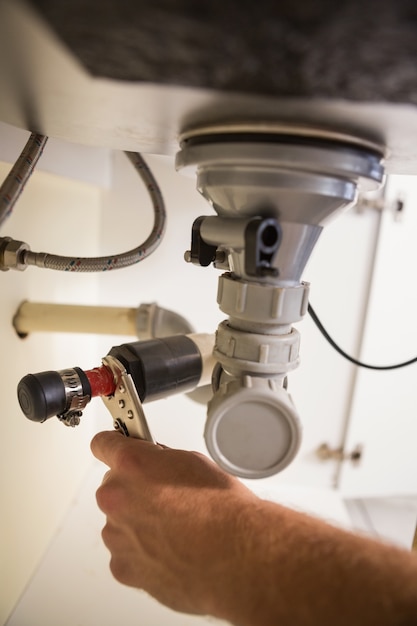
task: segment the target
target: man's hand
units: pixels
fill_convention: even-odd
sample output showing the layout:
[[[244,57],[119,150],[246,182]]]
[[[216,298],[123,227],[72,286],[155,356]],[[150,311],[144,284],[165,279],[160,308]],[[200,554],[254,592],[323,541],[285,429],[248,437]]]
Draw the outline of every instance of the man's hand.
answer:
[[[124,437],[115,432],[102,432],[94,437],[91,446],[94,455],[110,468],[97,492],[97,503],[108,518],[102,534],[104,542],[111,553],[111,570],[115,578],[122,583],[144,589],[164,604],[182,612],[219,615],[223,612],[222,604],[227,602],[226,596],[239,591],[232,589],[237,582],[236,568],[242,558],[242,544],[246,542],[245,519],[260,500],[238,481],[225,473],[206,457],[198,453],[173,450],[136,439]]]
[[[92,443],[93,453],[110,467],[97,494],[98,504],[108,518],[102,536],[111,553],[111,571],[120,582],[144,589],[164,604],[183,612],[206,614],[226,619],[240,626],[315,626],[319,624],[345,626],[393,626],[417,624],[417,559],[407,552],[344,532],[321,521],[258,498],[238,481],[225,473],[204,456],[197,453],[173,450],[111,432],[97,434]]]

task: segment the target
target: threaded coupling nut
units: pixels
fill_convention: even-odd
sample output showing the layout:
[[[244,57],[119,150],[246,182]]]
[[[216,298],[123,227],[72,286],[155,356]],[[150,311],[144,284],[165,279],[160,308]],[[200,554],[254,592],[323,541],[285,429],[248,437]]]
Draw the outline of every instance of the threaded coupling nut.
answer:
[[[24,242],[15,240],[9,237],[2,237],[0,240],[0,270],[5,271],[12,269],[22,271],[26,269],[27,265],[24,259],[24,253],[30,249],[30,246]]]

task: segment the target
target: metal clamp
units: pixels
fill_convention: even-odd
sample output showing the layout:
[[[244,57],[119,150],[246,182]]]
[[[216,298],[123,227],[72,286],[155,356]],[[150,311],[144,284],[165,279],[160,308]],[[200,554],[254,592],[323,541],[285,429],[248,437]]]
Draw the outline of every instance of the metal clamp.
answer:
[[[69,427],[74,427],[79,425],[83,410],[90,401],[91,400],[91,396],[84,392],[84,389],[82,381],[80,377],[80,370],[77,368],[70,368],[58,372],[64,385],[65,393],[65,410],[57,416],[61,423]]]

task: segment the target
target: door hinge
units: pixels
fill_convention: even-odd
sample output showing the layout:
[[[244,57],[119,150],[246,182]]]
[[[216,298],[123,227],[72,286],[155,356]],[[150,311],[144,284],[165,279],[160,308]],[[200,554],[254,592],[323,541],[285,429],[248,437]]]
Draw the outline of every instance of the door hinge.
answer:
[[[354,447],[352,451],[348,452],[345,452],[342,447],[338,448],[331,448],[328,443],[323,443],[316,449],[316,455],[320,460],[325,461],[329,460],[344,461],[350,461],[355,464],[358,464],[361,460],[363,453],[363,446],[359,444]]]

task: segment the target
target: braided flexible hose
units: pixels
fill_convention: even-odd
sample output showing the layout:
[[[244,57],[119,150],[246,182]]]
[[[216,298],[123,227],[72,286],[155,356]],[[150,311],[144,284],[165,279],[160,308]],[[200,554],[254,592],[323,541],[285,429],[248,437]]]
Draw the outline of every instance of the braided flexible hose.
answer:
[[[166,228],[166,213],[164,203],[160,189],[155,179],[143,158],[140,154],[132,152],[125,152],[127,156],[134,166],[146,186],[152,201],[154,212],[154,223],[151,233],[145,241],[135,248],[124,253],[108,256],[84,258],[55,255],[40,252],[26,251],[24,257],[25,265],[34,265],[55,270],[71,272],[98,272],[124,268],[137,263],[149,256],[161,242]]]
[[[14,206],[23,190],[26,183],[32,174],[41,155],[48,138],[42,135],[36,133],[32,133],[16,162],[10,171],[0,188],[0,227],[10,215]]]
[[[164,234],[166,225],[166,212],[161,192],[157,183],[146,163],[140,154],[132,152],[125,153],[134,166],[145,184],[152,201],[154,212],[154,223],[151,233],[145,241],[135,248],[124,253],[109,256],[85,258],[54,255],[42,252],[38,253],[30,250],[26,250],[21,260],[25,266],[30,265],[63,271],[80,272],[98,272],[127,267],[139,262],[151,254],[159,244]],[[16,162],[0,188],[0,226],[9,216],[25,185],[33,172],[47,142],[47,137],[36,133],[32,133]]]

